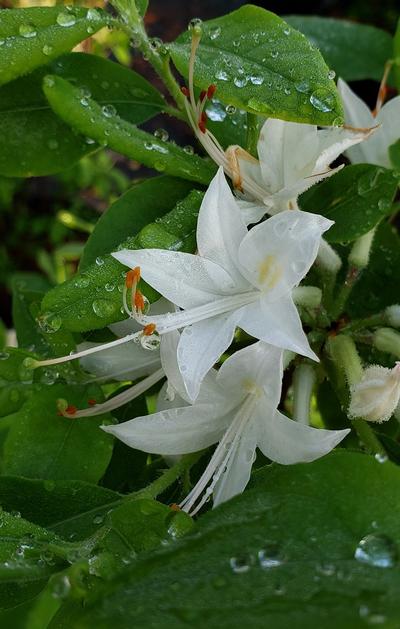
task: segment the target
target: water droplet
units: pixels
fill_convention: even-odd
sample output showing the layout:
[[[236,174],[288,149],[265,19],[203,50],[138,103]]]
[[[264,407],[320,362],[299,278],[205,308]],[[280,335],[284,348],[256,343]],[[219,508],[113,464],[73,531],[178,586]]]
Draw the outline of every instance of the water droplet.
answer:
[[[100,515],[98,515],[93,518],[93,524],[97,525],[101,525],[104,521],[104,516]]]
[[[291,93],[291,92],[290,88],[286,87],[285,89],[284,87],[284,91],[285,95],[290,95]]]
[[[213,40],[217,39],[220,36],[221,32],[221,27],[218,26],[211,29],[210,28],[209,35],[210,39]]]
[[[95,8],[89,8],[86,16],[88,20],[93,21],[97,21],[101,19],[101,15],[100,14]]]
[[[286,36],[290,35],[291,31],[290,27],[288,26],[283,28],[283,32]]]
[[[10,513],[10,515],[17,519],[21,518],[21,514],[20,511],[16,510],[11,510]]]
[[[164,129],[160,128],[155,131],[154,132],[154,136],[159,139],[163,141],[167,141],[169,137],[169,135],[167,131]]]
[[[236,107],[234,105],[230,104],[228,104],[225,109],[227,114],[230,115],[232,115],[236,113]]]
[[[238,76],[233,79],[233,81],[236,87],[241,88],[246,86],[248,82],[248,78],[245,76]]]
[[[254,85],[262,85],[264,81],[264,78],[260,76],[250,76],[249,78],[251,83]]]
[[[258,553],[258,560],[260,565],[263,569],[267,569],[271,568],[276,567],[284,563],[284,557],[281,552],[279,545],[275,542],[268,542]]]
[[[46,312],[41,315],[36,319],[42,332],[47,333],[52,333],[57,332],[60,328],[62,324],[62,320],[60,316],[50,312]]]
[[[64,12],[60,12],[62,13],[59,13],[56,19],[58,25],[65,27],[69,27],[72,26],[76,23],[76,19],[74,15],[70,13]]]
[[[328,563],[323,563],[316,566],[317,570],[320,574],[321,574],[325,576],[332,576],[336,573],[336,569],[335,565]]]
[[[366,624],[377,625],[382,624],[386,622],[386,616],[379,612],[373,611],[366,605],[361,605],[359,609],[359,613],[360,617],[368,623]]]
[[[106,118],[110,118],[116,115],[118,113],[117,112],[114,106],[110,104],[102,106],[102,113]]]
[[[215,78],[224,81],[228,81],[229,79],[229,77],[226,71],[222,70],[218,70],[215,74]]]
[[[206,112],[209,119],[214,122],[222,122],[226,117],[226,113],[225,109],[219,101],[213,100],[206,108]]]
[[[47,56],[49,56],[51,55],[53,51],[53,47],[49,45],[45,44],[42,49],[43,54]]]
[[[386,454],[380,453],[376,453],[374,456],[375,460],[379,463],[382,464],[387,462],[388,461],[388,457]]]
[[[329,70],[328,75],[327,73],[327,77],[330,81],[331,80],[335,79],[336,76],[336,72],[333,70]]]
[[[310,90],[310,86],[308,82],[305,80],[295,84],[295,89],[300,93],[308,93]]]
[[[279,55],[278,51],[272,51],[271,50],[270,55],[273,59],[276,59]]]
[[[40,377],[40,382],[47,385],[50,385],[54,384],[57,379],[59,375],[57,371],[50,369],[48,369],[43,371]]]
[[[90,283],[88,278],[84,276],[79,276],[75,279],[74,283],[75,287],[80,288],[85,288],[89,286],[89,282]]]
[[[254,558],[250,555],[242,555],[235,557],[231,557],[229,561],[232,571],[237,574],[248,572],[254,563]]]
[[[89,102],[87,98],[85,97],[81,97],[80,100],[81,105],[85,107],[87,107],[89,104]]]
[[[140,338],[140,343],[144,350],[145,349],[151,351],[158,349],[160,345],[161,339],[159,334],[156,330],[153,334],[147,335],[142,335]]]
[[[52,87],[55,85],[55,81],[53,77],[49,76],[46,76],[44,79],[44,85],[47,87]]]
[[[378,207],[381,211],[385,211],[389,209],[390,209],[391,205],[390,201],[388,199],[380,198],[378,202]]]
[[[36,36],[37,32],[35,26],[31,24],[27,23],[28,24],[21,24],[19,27],[19,33],[22,37],[27,38],[32,38]]]
[[[6,360],[8,359],[10,355],[9,353],[5,351],[1,351],[0,354],[0,361]]]
[[[102,257],[98,256],[95,261],[97,266],[102,266],[104,263],[104,259]]]
[[[354,558],[359,561],[376,567],[385,568],[393,567],[396,564],[398,556],[397,548],[394,542],[387,536],[383,534],[370,534],[361,539],[355,551]]]
[[[183,149],[187,154],[192,155],[194,154],[194,149],[192,145],[187,145],[183,147]]]
[[[107,292],[112,292],[115,288],[115,284],[111,283],[106,283],[104,287]]]
[[[93,311],[99,318],[108,317],[115,313],[115,308],[113,303],[104,299],[98,299],[93,301],[92,306]]]
[[[324,88],[319,88],[312,93],[310,97],[310,102],[313,107],[319,111],[326,113],[331,112],[334,106],[335,102],[335,98],[333,93],[328,90]]]

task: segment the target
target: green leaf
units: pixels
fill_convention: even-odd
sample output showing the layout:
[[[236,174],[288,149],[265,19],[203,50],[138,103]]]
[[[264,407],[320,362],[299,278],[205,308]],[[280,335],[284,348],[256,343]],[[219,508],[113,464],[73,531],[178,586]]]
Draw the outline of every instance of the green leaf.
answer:
[[[387,223],[383,223],[379,227],[374,237],[369,264],[353,289],[347,307],[347,311],[351,317],[358,317],[363,318],[371,314],[377,313],[386,307],[399,302],[400,268],[400,239],[397,232]]]
[[[85,96],[83,104],[81,91],[62,78],[53,75],[45,77],[43,85],[44,92],[54,112],[65,122],[78,132],[96,141],[103,146],[107,146],[147,166],[168,174],[174,175],[200,183],[208,184],[215,171],[214,165],[195,155],[190,155],[182,148],[172,143],[163,141],[127,122],[120,117],[114,108],[103,108],[91,98]]]
[[[122,303],[122,290],[127,269],[111,256],[107,255],[96,259],[96,263],[88,267],[80,274],[49,291],[42,301],[43,316],[56,317],[67,330],[82,332],[102,328],[127,316],[121,311]],[[174,209],[154,223],[147,225],[136,235],[126,240],[116,249],[123,248],[133,249],[155,247],[155,248],[191,251],[195,250],[195,233],[198,212],[203,195],[194,189],[186,198],[176,204]],[[142,285],[142,289],[150,300],[154,300],[158,294]],[[171,203],[170,199],[160,200],[166,204]],[[159,206],[160,199],[153,201]]]
[[[314,16],[292,15],[285,18],[292,26],[302,32],[314,46],[318,47],[326,62],[336,73],[340,77],[347,81],[370,79],[380,81],[383,75],[385,62],[392,57],[392,37],[386,32],[376,27],[345,20]]]
[[[6,511],[19,511],[24,518],[38,525],[51,530],[59,536],[71,541],[82,540],[96,532],[103,521],[108,511],[121,503],[122,496],[116,492],[81,481],[38,480],[9,476],[0,476],[0,503]]]
[[[27,74],[31,71],[70,50],[77,44],[107,25],[109,18],[104,12],[98,9],[88,9],[76,7],[48,7],[44,8],[34,7],[30,8],[6,10],[1,11],[0,30],[0,37],[2,44],[0,60],[0,84],[6,83],[19,76]]]
[[[325,237],[328,242],[339,242],[344,243],[352,241],[366,233],[374,227],[386,216],[392,212],[392,204],[398,185],[398,175],[389,170],[374,165],[364,164],[358,164],[345,167],[336,174],[304,193],[300,198],[300,205],[304,210],[325,216],[336,222],[326,233]]]
[[[194,79],[196,86],[205,89],[211,84],[217,85],[217,97],[226,103],[251,112],[292,121],[326,125],[339,122],[343,117],[342,107],[333,81],[328,78],[328,69],[319,51],[312,47],[306,38],[273,13],[252,5],[246,5],[225,16],[203,23],[201,41],[196,56]],[[180,72],[187,78],[190,52],[191,32],[186,32],[169,46],[174,63]]]
[[[165,627],[203,629],[240,629],[244,626],[260,629],[265,627],[307,629],[312,626],[328,629],[362,629],[382,617],[379,623],[387,629],[395,629],[398,623],[398,589],[400,585],[398,558],[400,507],[397,499],[400,480],[400,469],[391,463],[379,464],[374,458],[363,454],[339,451],[314,463],[289,466],[270,465],[255,475],[256,483],[243,494],[200,518],[193,532],[179,542],[138,560],[92,598],[85,607],[68,616],[68,624],[62,623],[62,614],[58,615],[51,627],[77,629],[95,626],[99,629],[127,629],[133,626],[156,629]],[[355,553],[361,540],[368,535],[377,536],[389,567],[377,567],[378,555],[372,551],[369,562],[355,560]]]
[[[28,370],[24,367],[23,362],[31,354],[25,350],[14,348],[6,348],[0,355],[0,418],[16,412],[20,408],[32,391],[32,384],[34,376],[32,370]],[[0,428],[2,424],[0,420]]]
[[[54,534],[21,518],[19,513],[10,514],[1,510],[0,515],[0,609],[6,609],[11,608],[34,596],[42,589],[50,575],[60,567],[60,560],[56,566],[57,561],[49,551],[49,545],[59,540]]]
[[[394,69],[396,84],[399,91],[400,89],[400,18],[397,23],[397,26],[393,41],[393,55],[395,62]]]
[[[69,167],[84,155],[98,149],[98,145],[82,136],[78,135],[53,112],[43,93],[42,84],[44,76],[50,72],[66,78],[77,85],[81,92],[81,98],[84,103],[84,94],[90,93],[95,101],[102,106],[112,106],[122,118],[131,123],[139,124],[160,112],[166,103],[155,88],[137,73],[113,62],[94,55],[78,53],[71,53],[62,56],[49,65],[38,69],[26,77],[21,77],[0,88],[0,132],[2,139],[2,150],[0,154],[0,174],[20,177],[45,175],[54,173]]]
[[[163,176],[146,180],[135,185],[123,195],[102,214],[96,225],[85,246],[79,267],[81,271],[94,263],[97,257],[114,251],[129,235],[138,233],[145,225],[161,216],[174,206],[176,202],[190,192],[192,185],[184,180]]]
[[[83,480],[95,483],[102,477],[109,463],[112,452],[112,439],[98,427],[110,416],[104,415],[88,419],[66,418],[57,414],[57,400],[61,398],[78,408],[86,408],[91,397],[101,402],[102,396],[101,390],[96,384],[89,387],[57,385],[44,387],[28,400],[20,410],[12,416],[12,423],[4,445],[4,455],[2,470],[3,474],[55,480]]]
[[[400,170],[400,140],[397,140],[396,142],[389,147],[389,157],[392,165],[394,169]]]

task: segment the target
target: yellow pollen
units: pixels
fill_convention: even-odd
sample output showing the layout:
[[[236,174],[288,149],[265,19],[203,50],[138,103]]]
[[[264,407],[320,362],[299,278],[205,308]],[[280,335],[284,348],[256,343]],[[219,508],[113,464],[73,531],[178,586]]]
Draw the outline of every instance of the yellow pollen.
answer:
[[[259,282],[264,285],[264,289],[272,289],[278,282],[282,275],[282,267],[277,262],[275,256],[271,255],[267,255],[264,259],[259,266]]]

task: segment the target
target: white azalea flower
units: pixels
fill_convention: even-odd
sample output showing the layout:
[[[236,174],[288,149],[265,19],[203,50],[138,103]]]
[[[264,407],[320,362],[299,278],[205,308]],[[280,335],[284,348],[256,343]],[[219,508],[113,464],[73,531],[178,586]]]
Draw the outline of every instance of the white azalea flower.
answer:
[[[392,370],[378,365],[373,365],[366,368],[363,373],[362,380],[351,388],[351,397],[349,409],[349,415],[356,418],[359,417],[369,421],[381,423],[388,420],[392,416],[399,404],[400,396],[400,363],[398,362]]]
[[[289,419],[276,410],[281,396],[282,368],[282,350],[262,342],[258,342],[236,353],[224,362],[218,373],[212,369],[203,382],[195,405],[164,409],[150,416],[138,417],[122,424],[101,427],[128,445],[146,452],[172,456],[198,451],[213,444],[218,444],[210,461],[198,483],[181,504],[182,509],[195,514],[213,493],[215,506],[243,491],[248,482],[257,447],[271,460],[285,465],[312,461],[331,451],[348,433],[349,429],[336,431],[316,429]],[[178,340],[171,337],[171,350],[173,355],[173,343]]]
[[[376,116],[368,107],[351,89],[343,80],[339,79],[338,86],[345,112],[345,118],[347,123],[355,127],[366,128],[373,126],[377,126],[376,132],[363,143],[346,151],[348,157],[352,163],[367,163],[374,164],[388,168],[392,168],[389,156],[388,150],[391,145],[400,139],[400,96],[395,97],[376,110]]]
[[[163,315],[154,316],[136,315],[142,325],[155,325],[160,335],[178,329],[183,329],[178,348],[178,362],[190,400],[196,399],[202,379],[230,344],[236,327],[240,327],[255,338],[318,360],[310,347],[292,297],[292,290],[307,273],[315,259],[323,232],[331,226],[332,222],[321,216],[297,210],[284,212],[265,221],[248,232],[237,203],[220,169],[210,185],[200,209],[197,230],[197,240],[199,255],[156,249],[118,251],[112,254],[117,260],[131,268],[139,266],[142,277],[161,294],[183,310]]]
[[[234,186],[245,197],[241,204],[247,224],[258,222],[267,213],[272,214],[289,209],[298,209],[297,200],[298,196],[319,181],[336,173],[342,166],[330,170],[329,165],[346,149],[365,140],[372,133],[373,129],[329,127],[320,130],[314,125],[291,122],[271,118],[266,120],[261,130],[257,148],[258,160],[238,146],[231,146],[225,151],[211,131],[207,127],[206,102],[214,97],[216,85],[210,85],[208,90],[202,92],[196,103],[193,81],[195,57],[202,33],[193,31],[192,36],[191,54],[189,61],[189,76],[188,89],[182,89],[187,97],[185,104],[188,118],[198,140],[208,154],[218,166],[222,166],[226,174],[231,179]]]

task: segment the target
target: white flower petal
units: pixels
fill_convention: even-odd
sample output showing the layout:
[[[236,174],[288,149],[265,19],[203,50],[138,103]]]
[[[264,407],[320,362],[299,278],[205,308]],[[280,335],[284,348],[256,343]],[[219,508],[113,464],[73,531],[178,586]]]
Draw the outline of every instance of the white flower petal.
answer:
[[[312,173],[313,168],[318,152],[317,127],[312,125],[288,122],[271,118],[265,122],[261,131],[258,146],[258,152],[264,183],[268,192],[274,193],[292,184],[298,180]]]
[[[246,286],[247,282],[241,274],[238,265],[237,251],[240,243],[247,233],[247,229],[236,201],[226,181],[222,167],[220,167],[217,174],[213,179],[204,197],[199,213],[197,231],[197,244],[200,255],[214,262],[226,270],[239,286]]]
[[[147,249],[143,250],[123,250],[112,253],[113,257],[130,268],[139,266],[144,280],[173,303],[183,308],[188,308],[207,303],[213,300],[218,293],[232,291],[234,284],[232,279],[222,267],[202,257],[186,253],[157,249]]]
[[[317,174],[327,170],[330,164],[349,148],[366,140],[373,131],[369,129],[355,129],[339,127],[331,127],[326,129],[318,130],[317,134],[319,145],[319,156],[316,162],[313,173]],[[376,121],[372,126],[376,126]]]
[[[276,408],[280,400],[283,369],[282,362],[283,350],[263,342],[259,342],[248,346],[236,352],[224,362],[218,372],[217,381],[226,393],[233,398],[239,398],[262,389],[273,407]]]
[[[374,127],[378,123],[367,106],[351,89],[343,80],[339,78],[337,86],[343,103],[346,123],[354,128],[363,129]],[[348,156],[352,163],[375,163],[375,150],[374,145],[379,136],[380,130],[378,129],[372,137],[358,145],[351,148],[346,151],[346,155]]]
[[[215,507],[236,495],[242,493],[249,481],[254,460],[255,454],[257,435],[257,424],[250,418],[249,423],[243,431],[224,471],[215,486],[213,497],[213,506]]]
[[[296,307],[293,302],[291,295],[287,295],[272,303],[266,298],[245,307],[241,310],[242,315],[238,325],[249,334],[265,342],[278,347],[296,352],[317,361],[319,360],[315,353],[311,349],[306,336],[303,330],[301,321]]]
[[[341,430],[333,430],[317,429],[297,422],[286,417],[277,410],[272,416],[265,416],[263,406],[258,405],[258,423],[259,429],[258,446],[266,457],[278,463],[286,465],[304,462],[310,462],[323,456],[331,451],[350,431],[349,429]]]
[[[239,259],[243,269],[243,273],[252,284],[268,294],[271,301],[286,294],[301,281],[308,271],[316,257],[320,243],[322,233],[328,229],[333,223],[322,216],[296,210],[287,210],[268,219],[263,223],[252,228],[242,242],[239,249]]]
[[[246,225],[256,224],[261,220],[268,211],[266,207],[259,202],[247,201],[238,197],[237,202],[242,214],[243,219]]]
[[[177,392],[179,398],[184,400],[189,403],[189,401],[181,373],[179,369],[177,357],[177,350],[180,338],[180,333],[176,330],[162,336],[161,338],[160,351],[161,363],[168,380],[168,385],[172,386],[173,390]],[[179,404],[174,404],[175,408]]]
[[[207,373],[232,342],[235,329],[240,315],[240,311],[236,311],[216,316],[187,327],[182,332],[177,353],[179,366],[185,385],[188,398],[192,401],[196,399],[199,393],[201,383]]]
[[[280,211],[287,209],[289,201],[293,205],[298,196],[309,189],[316,184],[325,179],[330,177],[340,171],[345,165],[340,165],[333,169],[328,168],[322,172],[299,179],[292,185],[282,189],[271,197],[275,207],[280,209]],[[298,207],[292,207],[288,209],[298,209]]]
[[[392,169],[388,151],[389,147],[400,138],[400,95],[384,104],[377,116],[376,121],[382,125],[375,137],[370,138],[372,142],[371,146],[374,146],[376,158],[376,164]]]
[[[117,425],[102,426],[103,430],[112,434],[129,446],[146,452],[167,455],[174,455],[195,452],[211,445],[219,440],[229,422],[229,418],[225,417],[221,418],[214,415],[212,406],[207,404],[164,410],[148,416],[139,417]]]
[[[133,380],[152,373],[160,367],[160,357],[158,352],[149,352],[133,341],[96,353],[92,353],[80,359],[81,366],[88,372],[96,375],[96,380],[102,380],[111,379],[123,381],[126,380]],[[103,344],[91,343],[87,342],[78,345],[77,350],[80,351]]]

